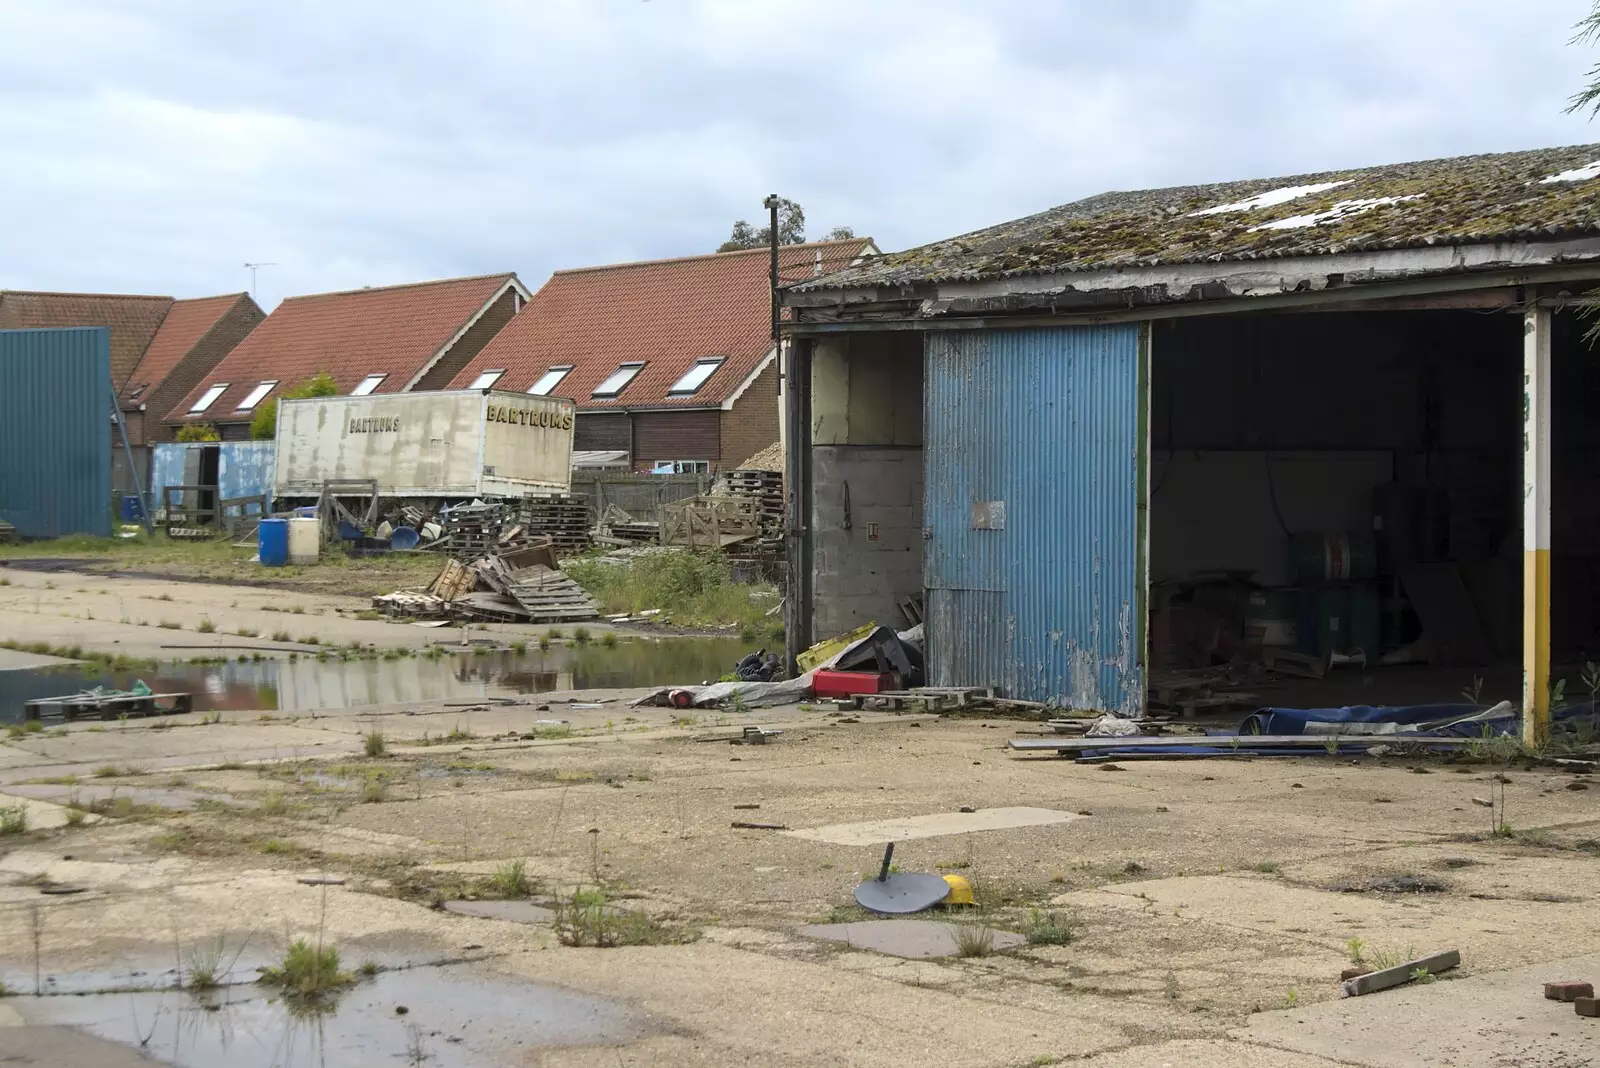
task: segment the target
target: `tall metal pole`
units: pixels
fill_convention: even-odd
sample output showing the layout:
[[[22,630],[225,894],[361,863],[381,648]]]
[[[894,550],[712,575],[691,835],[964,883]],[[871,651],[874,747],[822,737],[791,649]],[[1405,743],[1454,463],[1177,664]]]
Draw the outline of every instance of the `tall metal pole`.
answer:
[[[110,388],[111,414],[121,437],[123,450],[130,477],[138,491],[141,507],[141,516],[147,535],[153,536],[153,526],[149,497],[144,489],[134,462],[124,419],[120,410],[115,381],[108,376],[108,384]]]
[[[1523,602],[1523,740],[1529,747],[1542,745],[1548,738],[1550,722],[1551,516],[1551,369],[1552,310],[1539,306],[1537,290],[1530,286],[1524,320],[1524,400],[1523,404],[1524,490],[1523,537],[1524,541]]]

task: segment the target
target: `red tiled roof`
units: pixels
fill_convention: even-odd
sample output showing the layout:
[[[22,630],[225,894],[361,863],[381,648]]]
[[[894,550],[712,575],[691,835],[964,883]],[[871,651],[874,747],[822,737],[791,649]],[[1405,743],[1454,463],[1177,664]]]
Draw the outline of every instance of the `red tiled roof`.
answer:
[[[171,296],[0,291],[0,329],[27,329],[102,326],[110,328],[111,372],[118,391],[142,357],[174,301]]]
[[[132,394],[144,386],[141,397],[148,397],[150,390],[159,385],[209,332],[221,317],[241,301],[253,301],[247,292],[212,297],[175,300],[141,359],[123,384],[121,394],[123,401],[133,401]]]
[[[452,388],[464,388],[486,369],[506,369],[495,388],[525,392],[553,366],[572,365],[574,369],[555,387],[554,395],[574,398],[580,410],[652,407],[711,407],[727,401],[770,350],[769,251],[755,250],[559,271],[532,297],[528,305],[453,379]],[[868,238],[784,246],[780,251],[780,282],[794,282],[820,272],[842,269],[872,246]],[[693,396],[669,396],[668,391],[701,357],[725,356],[726,360]],[[617,398],[592,398],[592,390],[627,361],[645,361],[645,366]]]
[[[248,419],[251,413],[237,411],[238,404],[261,382],[274,379],[279,383],[262,401],[325,371],[335,379],[341,394],[347,394],[369,374],[388,374],[375,393],[400,392],[432,359],[515,275],[506,273],[287,298],[165,417],[167,422],[227,422]],[[189,409],[210,387],[227,382],[229,387],[203,412],[190,417]]]

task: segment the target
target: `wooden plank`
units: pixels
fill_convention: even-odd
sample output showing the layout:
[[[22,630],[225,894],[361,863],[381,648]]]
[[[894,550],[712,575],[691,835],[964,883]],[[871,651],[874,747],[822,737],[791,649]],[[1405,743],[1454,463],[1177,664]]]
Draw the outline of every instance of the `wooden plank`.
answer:
[[[1420,971],[1432,976],[1459,966],[1461,960],[1459,950],[1449,950],[1416,959],[1393,967],[1372,972],[1343,981],[1341,996],[1345,997],[1358,996],[1394,987],[1412,981],[1416,973]]]
[[[1074,738],[1010,739],[1007,747],[1017,750],[1053,750],[1062,752],[1111,749],[1153,750],[1202,746],[1224,749],[1237,748],[1263,748],[1325,750],[1328,737],[1336,737],[1342,743],[1361,743],[1372,745],[1412,742],[1449,749],[1467,748],[1478,739],[1417,734],[1385,734],[1379,735],[1197,735],[1143,736],[1120,738]]]

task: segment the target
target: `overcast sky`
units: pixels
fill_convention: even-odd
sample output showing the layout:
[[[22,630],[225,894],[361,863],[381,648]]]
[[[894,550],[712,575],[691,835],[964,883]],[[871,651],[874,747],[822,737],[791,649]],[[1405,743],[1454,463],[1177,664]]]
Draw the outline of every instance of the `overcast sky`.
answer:
[[[844,223],[893,251],[1108,190],[1270,176],[1449,155],[1600,141],[1600,128],[1562,110],[1597,54],[1566,42],[1590,0],[1320,0],[1316,4],[1270,0],[431,0],[0,0],[0,288],[125,291],[195,296],[246,288],[245,261],[275,262],[261,269],[258,297],[269,310],[283,295],[515,269],[535,289],[556,268],[712,251],[736,217],[757,218],[763,195],[773,190],[803,203],[813,236]]]

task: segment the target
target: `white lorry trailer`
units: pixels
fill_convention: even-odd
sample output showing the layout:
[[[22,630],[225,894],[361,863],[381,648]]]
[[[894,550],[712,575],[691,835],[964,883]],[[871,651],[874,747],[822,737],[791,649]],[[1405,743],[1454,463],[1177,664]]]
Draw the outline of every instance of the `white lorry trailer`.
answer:
[[[375,480],[381,497],[456,498],[525,497],[568,493],[576,409],[570,400],[499,391],[461,390],[283,400],[278,407],[274,491],[279,499],[317,498],[327,482]]]

